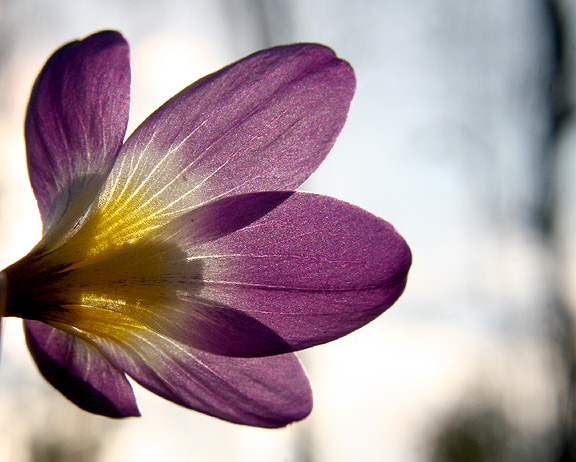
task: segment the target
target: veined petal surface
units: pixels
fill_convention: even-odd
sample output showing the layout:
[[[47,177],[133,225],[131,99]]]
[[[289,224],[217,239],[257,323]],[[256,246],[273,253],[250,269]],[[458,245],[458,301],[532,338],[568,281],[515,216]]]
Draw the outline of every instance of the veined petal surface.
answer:
[[[281,427],[306,417],[312,409],[312,395],[308,379],[296,355],[290,354],[259,358],[237,358],[211,354],[185,345],[171,338],[117,316],[117,322],[110,324],[107,317],[103,323],[94,317],[89,324],[89,331],[84,331],[82,325],[78,326],[78,333],[94,342],[117,364],[139,383],[153,392],[180,405],[235,423],[272,428]]]
[[[25,328],[26,340],[30,351],[42,375],[57,389],[81,408],[90,412],[110,417],[140,416],[132,388],[123,372],[112,364],[99,349],[80,338],[37,321],[25,321]]]
[[[123,142],[129,114],[130,82],[130,67],[127,43],[118,32],[106,31],[66,45],[57,51],[48,61],[34,85],[26,116],[25,133],[30,180],[37,200],[45,229],[60,217],[74,201],[84,198],[89,204],[89,196],[95,194],[105,179]]]
[[[354,74],[348,63],[337,58],[332,50],[320,45],[302,44],[278,47],[256,53],[196,82],[167,102],[138,127],[126,142],[99,200],[98,208],[109,224],[122,229],[122,237],[110,236],[113,240],[132,239],[210,201],[227,196],[259,191],[297,188],[315,170],[329,152],[345,121],[355,87]]]
[[[295,351],[336,339],[366,324],[394,303],[404,290],[411,261],[411,252],[403,239],[392,226],[383,220],[359,208],[333,198],[305,193],[295,193],[278,207],[254,223],[218,239],[202,243],[194,242],[196,238],[192,235],[190,245],[191,259],[202,262],[202,286],[199,291],[199,296],[243,311],[273,330]],[[285,351],[269,350],[264,345],[260,354],[273,354]]]

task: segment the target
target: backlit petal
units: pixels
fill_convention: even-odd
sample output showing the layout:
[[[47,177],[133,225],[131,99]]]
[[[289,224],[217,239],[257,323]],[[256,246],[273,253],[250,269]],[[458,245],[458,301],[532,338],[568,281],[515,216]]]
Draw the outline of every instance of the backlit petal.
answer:
[[[131,342],[109,346],[112,355],[138,383],[155,393],[180,405],[235,423],[271,428],[281,427],[304,418],[312,411],[312,395],[308,379],[297,357],[291,354],[260,358],[236,358],[211,354],[180,345],[173,341],[160,337],[143,338],[138,336]]]
[[[296,193],[271,212],[251,225],[216,240],[192,247],[193,257],[202,263],[202,286],[198,295],[207,299],[243,311],[272,329],[295,350],[334,340],[360,327],[375,318],[395,302],[404,289],[411,260],[411,253],[404,240],[390,224],[359,208],[333,198],[305,193]]]
[[[184,345],[175,340],[138,325],[118,315],[112,324],[109,318],[99,320],[95,317],[86,325],[91,331],[83,331],[83,325],[77,326],[77,332],[97,344],[129,375],[142,385],[160,396],[179,404],[232,422],[263,427],[281,427],[308,415],[312,407],[312,396],[308,380],[297,357],[293,354],[262,358],[235,358],[207,353]]]
[[[28,347],[41,373],[53,386],[81,408],[94,413],[112,417],[140,416],[136,403],[132,388],[123,372],[112,364],[96,347],[79,338],[36,321],[25,321],[25,330]]]
[[[34,86],[28,107],[25,130],[30,180],[38,203],[45,228],[60,217],[72,202],[84,198],[89,199],[103,182],[117,155],[124,137],[129,114],[130,68],[127,43],[119,33],[108,31],[90,36],[84,40],[70,43],[58,50],[48,61]]]
[[[292,189],[304,182],[323,160],[335,141],[346,119],[355,86],[353,71],[347,63],[338,59],[330,49],[319,45],[304,44],[272,48],[259,52],[204,78],[182,91],[151,115],[127,140],[102,194],[99,205],[110,220],[114,220],[118,227],[132,229],[136,221],[143,230],[152,229],[200,205],[221,197],[250,192],[280,189]]]

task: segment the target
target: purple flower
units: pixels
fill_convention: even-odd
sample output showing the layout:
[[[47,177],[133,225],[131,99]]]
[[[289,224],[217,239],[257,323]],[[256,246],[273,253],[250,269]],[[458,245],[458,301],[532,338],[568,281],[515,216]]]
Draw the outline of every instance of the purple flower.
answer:
[[[130,72],[127,43],[118,32],[105,31],[64,46],[51,57],[35,83],[28,108],[25,129],[30,180],[39,206],[45,234],[30,254],[0,273],[6,299],[2,315],[23,317],[28,347],[42,375],[69,399],[87,411],[111,417],[140,415],[127,375],[151,391],[178,404],[233,422],[264,427],[279,427],[306,417],[312,409],[312,397],[308,379],[294,351],[335,340],[373,320],[396,301],[403,291],[411,261],[408,245],[390,224],[357,207],[329,197],[293,191],[307,179],[329,152],[345,121],[355,87],[354,71],[328,48],[313,43],[275,47],[254,54],[192,84],[158,109],[123,143],[129,114]]]

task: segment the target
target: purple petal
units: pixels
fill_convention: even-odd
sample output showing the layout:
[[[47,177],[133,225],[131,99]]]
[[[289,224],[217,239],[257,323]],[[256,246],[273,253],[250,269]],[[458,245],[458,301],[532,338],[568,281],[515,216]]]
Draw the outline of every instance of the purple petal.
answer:
[[[173,220],[161,229],[156,232],[156,236],[165,240],[174,239],[178,242],[184,242],[187,248],[198,244],[220,238],[249,225],[261,218],[274,209],[295,193],[292,191],[266,191],[231,196],[219,199],[199,207]]]
[[[57,389],[81,408],[90,412],[110,417],[140,416],[132,389],[124,373],[113,365],[96,347],[81,339],[37,321],[25,321],[25,330],[28,347],[42,375]]]
[[[149,117],[126,142],[104,192],[104,201],[112,201],[121,207],[120,220],[123,213],[143,213],[150,217],[148,225],[155,226],[216,198],[249,192],[292,189],[303,183],[322,161],[331,148],[345,121],[353,94],[355,83],[353,71],[347,63],[337,58],[331,50],[320,45],[300,44],[273,48],[259,52],[204,78],[182,91]]]
[[[293,354],[261,358],[236,358],[214,355],[191,348],[149,331],[144,330],[130,333],[123,332],[121,341],[99,340],[103,349],[136,381],[153,392],[180,405],[235,423],[270,428],[281,427],[306,417],[312,410],[312,394],[307,377],[297,357]]]
[[[275,354],[290,352],[294,350],[281,336],[265,325],[244,312],[216,303],[191,296],[187,301],[171,305],[155,307],[154,312],[133,314],[135,318],[147,327],[162,335],[197,349],[219,355],[241,357],[253,357],[266,355],[269,351]],[[139,315],[144,315],[139,319]]]
[[[215,240],[191,247],[192,255],[201,262],[203,283],[199,296],[244,312],[270,328],[295,350],[334,340],[362,326],[376,317],[394,303],[404,290],[411,261],[411,253],[406,243],[390,224],[361,209],[329,197],[303,193],[296,193],[263,218],[249,226]],[[262,346],[261,355],[286,351],[265,350],[271,343]]]
[[[40,210],[45,228],[58,218],[80,191],[87,189],[94,190],[103,182],[120,148],[124,137],[129,114],[130,68],[127,43],[118,32],[105,31],[69,44],[58,50],[49,60],[35,83],[28,107],[25,130],[30,179]]]

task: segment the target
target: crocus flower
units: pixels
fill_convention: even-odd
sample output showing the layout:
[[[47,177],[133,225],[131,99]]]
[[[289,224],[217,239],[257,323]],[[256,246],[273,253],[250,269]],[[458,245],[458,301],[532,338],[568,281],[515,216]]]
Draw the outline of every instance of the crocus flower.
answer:
[[[298,44],[262,50],[190,85],[154,112],[123,142],[129,114],[130,72],[127,43],[118,32],[104,31],[62,47],[49,60],[34,85],[24,126],[30,179],[43,222],[43,237],[29,254],[0,273],[3,302],[2,315],[23,318],[27,345],[42,375],[65,396],[85,410],[113,418],[140,415],[128,376],[153,392],[180,405],[236,423],[265,427],[279,427],[306,417],[312,409],[312,395],[307,376],[294,352],[339,338],[373,320],[396,301],[404,289],[411,260],[408,245],[390,224],[362,209],[330,197],[294,191],[315,170],[332,147],[346,119],[356,82],[351,67],[326,47],[315,44]]]

